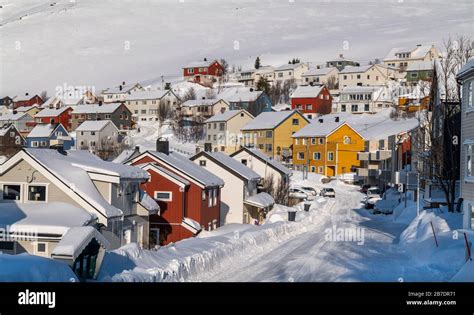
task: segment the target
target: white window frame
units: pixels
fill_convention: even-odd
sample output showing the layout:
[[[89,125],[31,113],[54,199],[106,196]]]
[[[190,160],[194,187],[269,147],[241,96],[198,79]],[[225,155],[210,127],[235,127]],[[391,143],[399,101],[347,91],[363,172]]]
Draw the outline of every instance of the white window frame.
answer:
[[[49,247],[49,243],[47,242],[43,242],[37,241],[35,242],[34,243],[34,254],[38,256],[47,257],[49,257],[48,253]],[[45,251],[43,252],[39,252],[38,249],[38,245],[40,244],[44,244],[45,246]]]
[[[216,206],[217,204],[217,191],[218,191],[216,187],[213,191],[213,206]]]
[[[171,191],[154,191],[154,198],[155,200],[164,201],[172,201],[173,199],[173,192]],[[158,198],[157,195],[159,193],[165,193],[169,194],[169,197],[167,198]]]
[[[468,182],[474,182],[474,140],[468,140],[466,141],[465,142],[465,163],[464,180]],[[468,165],[469,161],[471,164],[471,173],[469,176],[468,171]],[[473,147],[471,149],[471,154],[469,154],[469,147]],[[470,155],[470,161],[467,160]]]
[[[321,160],[321,153],[319,152],[313,152],[313,160]],[[316,156],[318,153],[319,157],[317,158]]]
[[[208,190],[207,194],[208,200],[208,207],[212,207],[213,205],[212,197],[213,193],[212,194],[213,190],[214,189],[210,190],[212,189]]]
[[[319,174],[323,174],[323,167],[321,166],[318,167],[318,172]]]
[[[328,161],[334,161],[334,152],[333,151],[329,151],[328,154]],[[329,157],[332,155],[332,158]]]
[[[297,160],[301,160],[299,161],[304,160],[305,160],[305,153],[303,152],[297,152]],[[303,158],[300,158],[300,154],[303,154]]]
[[[30,184],[26,184],[26,188],[24,191],[25,196],[24,197],[24,202],[27,203],[47,203],[48,201],[49,183],[32,183]],[[32,186],[44,186],[45,188],[45,199],[46,200],[42,201],[29,200],[29,187],[31,187]]]
[[[23,197],[24,191],[24,187],[23,183],[15,182],[4,182],[0,184],[0,185],[2,193],[0,195],[0,200],[4,201],[5,202],[23,202],[24,198]],[[14,186],[12,185],[19,186],[20,186],[20,199],[18,200],[4,200],[3,197],[4,187],[5,185],[9,185]]]
[[[34,148],[38,148],[39,144],[39,141],[31,141],[31,147]]]

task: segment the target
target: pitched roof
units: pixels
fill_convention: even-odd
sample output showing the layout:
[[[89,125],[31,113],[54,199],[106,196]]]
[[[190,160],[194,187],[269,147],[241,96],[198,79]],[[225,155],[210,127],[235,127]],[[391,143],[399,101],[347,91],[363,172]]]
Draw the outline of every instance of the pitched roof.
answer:
[[[184,107],[205,106],[210,106],[215,104],[222,100],[223,99],[199,99],[197,100],[188,100],[182,104],[180,105]]]
[[[352,73],[363,73],[365,72],[374,66],[375,65],[365,65],[361,66],[347,66],[341,71],[340,72],[341,74]]]
[[[214,60],[206,61],[196,61],[188,63],[184,68],[191,68],[204,67],[208,67],[217,60],[215,58]]]
[[[106,103],[101,105],[97,104],[81,105],[76,106],[76,107],[73,111],[74,114],[86,114],[107,113],[113,113],[123,104],[121,103]]]
[[[0,204],[0,227],[4,228],[10,225],[10,231],[19,233],[29,230],[33,230],[40,234],[48,234],[63,235],[72,227],[84,226],[90,224],[96,219],[95,215],[86,211],[86,210],[70,204],[62,202],[50,202],[46,203],[4,203]]]
[[[174,173],[163,167],[162,167],[155,163],[143,163],[145,164],[136,165],[136,167],[140,167],[140,168],[144,169],[149,166],[154,169],[160,172],[162,172],[168,176],[183,184],[187,186],[190,185],[190,182],[186,179]]]
[[[251,88],[243,87],[235,87],[231,88],[227,88],[223,89],[220,93],[217,94],[217,97],[222,99],[228,102],[252,102],[258,99],[263,92],[264,91],[261,91],[251,90]]]
[[[115,124],[110,120],[101,120],[97,121],[85,121],[79,125],[76,129],[76,131],[100,131],[106,127],[109,123],[113,125],[115,128]]]
[[[294,64],[285,64],[276,68],[275,67],[275,72],[276,71],[293,70],[305,64],[303,63],[298,63]]]
[[[138,86],[138,87],[142,87],[137,83],[133,84],[125,85],[121,85],[109,88],[103,91],[102,94],[123,94],[127,93],[131,90]],[[122,89],[119,88],[122,87]]]
[[[205,123],[216,122],[220,122],[227,121],[239,114],[242,113],[242,114],[246,113],[248,115],[252,118],[254,117],[249,113],[246,111],[242,109],[243,110],[230,110],[226,111],[223,113],[219,113],[211,117],[205,121]]]
[[[254,180],[258,180],[261,178],[259,174],[254,171],[238,161],[234,159],[228,155],[221,152],[208,152],[202,151],[197,154],[190,159],[195,160],[204,155],[211,160],[218,164],[222,167],[231,171],[235,175],[244,179],[248,181]]]
[[[27,116],[28,116],[32,119],[33,119],[28,113],[24,112],[17,112],[16,114],[14,113],[9,113],[5,115],[0,116],[0,121],[14,121],[19,120],[24,117]]]
[[[340,92],[340,94],[349,93],[372,93],[379,90],[383,88],[382,86],[345,86]]]
[[[94,239],[99,243],[106,248],[110,248],[110,244],[105,238],[98,230],[91,226],[81,226],[79,227],[73,227],[68,230],[63,237],[55,247],[51,253],[52,257],[70,257],[74,262],[90,242]]]
[[[324,87],[324,85],[316,85],[312,86],[308,85],[309,86],[298,86],[296,90],[292,93],[291,98],[315,98],[319,96]]]
[[[258,130],[273,129],[279,125],[291,116],[297,111],[293,110],[293,111],[266,112],[263,112],[257,116],[251,121],[240,130]],[[303,119],[308,120],[304,116],[300,115]]]
[[[423,58],[429,51],[432,47],[431,45],[419,45],[421,46],[409,47],[400,47],[392,48],[384,59],[385,60],[391,60],[398,59],[397,55],[395,54],[402,53],[410,53],[410,59],[412,59]]]
[[[243,147],[229,156],[233,157],[235,156],[242,151],[244,151],[260,160],[279,172],[285,174],[291,174],[291,170],[287,168],[283,165],[277,161],[276,161],[265,154],[260,150],[255,148],[251,148]]]
[[[304,137],[326,137],[334,131],[346,123],[341,121],[337,122],[334,120],[324,119],[322,118],[325,116],[321,116],[320,118],[312,121],[312,122],[293,134],[292,136],[293,138]],[[319,119],[323,119],[323,122],[321,123]]]
[[[313,76],[326,75],[334,70],[338,72],[338,69],[334,67],[323,67],[325,68],[316,69],[318,68],[313,68],[305,72],[302,76]]]
[[[433,61],[414,61],[416,62],[411,62],[406,69],[406,71],[417,71],[430,70],[434,70],[434,65]]]
[[[461,79],[468,75],[473,73],[474,71],[474,58],[472,58],[463,66],[459,72],[458,71],[457,78]]]
[[[61,125],[59,124],[37,124],[29,133],[26,138],[46,138],[50,137],[53,132]]]
[[[34,108],[39,108],[39,105],[37,104],[33,104],[35,105],[27,106],[21,106],[16,108],[15,110],[18,112],[26,112]]]
[[[61,107],[57,109],[53,108],[52,109],[48,108],[46,108],[37,113],[37,114],[34,116],[39,118],[42,117],[56,117],[58,116],[69,109],[71,109],[71,107],[67,106],[63,107]]]
[[[132,92],[126,96],[127,101],[128,100],[149,100],[160,99],[167,95],[169,93],[175,94],[170,90],[150,90],[148,91],[140,91]]]
[[[146,151],[163,162],[169,166],[192,178],[200,183],[205,186],[223,186],[224,184],[223,180],[217,176],[205,169],[197,165],[193,162],[187,158],[180,154],[175,152],[170,152],[168,155],[157,151]]]
[[[1,127],[0,128],[0,136],[5,136],[8,131],[9,133],[11,129],[13,129],[18,132],[18,130],[14,124],[7,124]]]

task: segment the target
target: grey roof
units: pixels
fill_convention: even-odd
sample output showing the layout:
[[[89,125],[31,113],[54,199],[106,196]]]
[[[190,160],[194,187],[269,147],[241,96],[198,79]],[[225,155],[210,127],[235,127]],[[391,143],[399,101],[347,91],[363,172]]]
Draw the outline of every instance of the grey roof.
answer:
[[[155,163],[143,163],[145,164],[135,165],[138,167],[143,168],[149,165],[158,170],[164,173],[178,181],[186,185],[190,185],[190,182],[186,179],[172,172],[165,168],[160,166]]]
[[[120,90],[120,87],[121,85],[115,87],[109,88],[103,91],[102,94],[123,94],[127,93],[131,90],[138,86],[138,87],[142,87],[137,83],[136,84],[124,85],[122,86],[122,90]]]
[[[17,112],[16,114],[12,113],[9,113],[5,115],[0,116],[0,121],[15,121],[19,120],[24,117],[27,116],[33,119],[28,113],[24,112]]]
[[[245,199],[245,203],[258,207],[266,208],[272,206],[275,202],[272,196],[267,193],[263,192],[262,192],[255,195],[248,197]]]
[[[232,156],[232,157],[236,155],[241,151],[245,151],[266,163],[271,167],[280,172],[287,175],[291,174],[291,170],[286,167],[277,161],[276,161],[265,154],[260,150],[256,148],[250,148],[242,147],[241,149],[230,155]]]
[[[305,72],[302,76],[313,76],[326,75],[331,72],[335,70],[338,72],[338,69],[334,67],[323,67],[325,68],[316,69],[318,68],[313,68]]]
[[[351,93],[372,93],[382,88],[382,86],[346,86],[348,87],[344,87],[340,92],[340,94]]]
[[[406,69],[406,71],[415,71],[430,70],[434,70],[434,63],[431,61],[417,61],[415,62],[411,62]]]
[[[221,91],[217,96],[222,99],[228,102],[252,102],[258,99],[263,92],[264,91],[256,91],[246,87],[237,87],[233,88],[226,88]]]
[[[36,104],[29,106],[25,106],[17,107],[15,110],[18,112],[25,112],[30,110],[31,109],[35,108],[39,108],[39,105],[37,104]]]
[[[58,116],[67,110],[71,108],[72,107],[65,106],[67,107],[60,107],[59,109],[51,108],[53,109],[47,108],[42,110],[35,115],[35,117],[56,117]]]
[[[199,100],[188,100],[182,104],[180,105],[184,107],[205,106],[210,106],[215,104],[222,100],[220,99],[201,99]]]
[[[260,175],[240,162],[234,159],[228,155],[221,152],[206,152],[202,151],[190,159],[194,160],[197,159],[202,155],[206,156],[223,167],[226,168],[226,167],[232,170],[234,174],[245,179],[249,181],[254,180],[258,180],[261,178]]]
[[[324,119],[324,115],[319,118],[324,120],[322,124],[318,119],[313,120],[312,122],[293,134],[292,136],[293,138],[304,137],[318,137],[316,136],[324,137],[328,135],[341,126],[346,122],[336,122],[332,119]]]
[[[244,110],[228,110],[223,113],[219,113],[211,117],[205,121],[205,123],[216,122],[220,122],[227,121],[234,117],[240,113],[247,113],[247,115],[248,115],[253,118],[253,117],[251,114]]]
[[[287,119],[297,111],[280,111],[278,112],[263,112],[256,117],[240,130],[260,130],[273,129]],[[302,116],[301,114],[302,119],[307,119]]]
[[[276,71],[293,70],[297,68],[302,65],[304,65],[304,63],[299,63],[295,64],[287,64],[280,66],[276,68],[275,67],[275,72]]]
[[[187,158],[180,154],[175,152],[170,152],[168,155],[157,151],[147,151],[151,154],[172,168],[174,168],[190,177],[199,182],[205,186],[224,186],[224,181],[220,178],[207,170],[197,165],[193,162]]]
[[[101,120],[97,121],[85,121],[79,125],[76,129],[76,131],[100,131],[104,128],[110,123],[111,124],[116,128],[114,123],[110,120]]]
[[[410,53],[410,58],[412,59],[423,58],[428,52],[432,47],[431,45],[419,45],[421,46],[407,47],[400,47],[392,48],[384,59],[385,60],[395,60],[399,58],[395,55],[398,53]]]
[[[80,105],[76,106],[76,107],[73,112],[75,114],[86,114],[107,113],[113,113],[123,104],[119,103],[104,103],[106,104],[98,105],[100,104]]]
[[[309,86],[298,86],[296,90],[292,93],[291,98],[315,98],[319,96],[324,87],[324,85],[316,85],[312,86],[308,85]]]
[[[29,133],[26,138],[34,138],[32,137],[41,138],[46,138],[50,137],[53,132],[59,127],[59,125],[53,124],[37,124]]]
[[[189,68],[204,67],[208,67],[217,60],[215,60],[214,58],[214,60],[206,61],[196,61],[188,63],[184,68]]]
[[[167,95],[169,93],[175,94],[170,90],[151,90],[149,91],[139,91],[133,92],[126,96],[127,101],[128,100],[151,100],[160,99]]]
[[[362,66],[347,66],[341,71],[340,72],[341,74],[352,73],[366,72],[368,70],[375,65],[364,65]]]
[[[458,73],[457,76],[457,78],[461,78],[461,79],[474,72],[474,58],[472,59],[470,59],[461,69]]]

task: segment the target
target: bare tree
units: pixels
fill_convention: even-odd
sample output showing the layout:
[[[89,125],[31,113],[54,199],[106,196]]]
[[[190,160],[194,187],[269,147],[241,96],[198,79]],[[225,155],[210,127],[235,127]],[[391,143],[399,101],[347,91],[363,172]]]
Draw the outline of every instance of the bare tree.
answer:
[[[182,98],[182,102],[185,102],[189,100],[195,100],[197,96],[196,97],[196,92],[194,88],[192,87],[190,87],[187,92],[186,92]]]
[[[276,203],[288,206],[289,204],[289,182],[280,178],[277,182],[272,174],[267,176],[263,179],[262,186],[263,191],[264,191],[273,197]]]
[[[338,89],[338,81],[336,76],[335,75],[331,75],[327,80],[326,84],[328,88],[328,89],[332,90],[334,89]]]
[[[215,90],[213,89],[207,89],[205,95],[206,99],[215,99],[217,95],[216,94]]]
[[[173,112],[172,108],[170,104],[168,104],[166,100],[162,99],[159,103],[158,105],[157,112],[157,117],[160,124],[160,127],[166,120],[171,118],[173,114]]]

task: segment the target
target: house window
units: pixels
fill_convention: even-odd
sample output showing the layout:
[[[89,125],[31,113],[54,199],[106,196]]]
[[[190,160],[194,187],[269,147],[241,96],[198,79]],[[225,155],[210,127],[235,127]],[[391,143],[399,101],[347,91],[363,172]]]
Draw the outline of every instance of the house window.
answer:
[[[332,152],[328,152],[328,159],[329,161],[333,161],[334,159],[334,153]]]
[[[211,135],[208,135],[208,141],[211,141]]]
[[[299,125],[299,119],[295,118],[293,119],[292,120],[292,125]]]
[[[343,78],[343,80],[347,80],[347,75],[344,75]]]
[[[307,140],[308,139],[304,138],[302,140],[302,145],[306,145],[307,144]]]
[[[324,138],[319,138],[318,141],[320,145],[324,144]]]
[[[346,105],[344,104],[342,105],[341,106],[341,112],[346,112]]]
[[[155,196],[153,197],[157,200],[164,201],[172,201],[172,192],[168,191],[155,191]]]
[[[199,163],[200,166],[202,167],[206,167],[206,160],[200,160]]]
[[[316,138],[311,138],[311,144],[314,145],[316,144]]]
[[[208,190],[208,207],[212,207],[213,197],[213,190]]]
[[[368,112],[370,109],[369,104],[364,104],[364,111]]]
[[[304,160],[305,158],[305,153],[303,152],[298,152],[297,155],[298,160]]]
[[[265,146],[265,150],[268,152],[272,152],[272,144],[266,144]]]
[[[36,254],[42,255],[46,254],[47,250],[47,243],[41,242],[37,242],[35,248]]]
[[[320,160],[321,158],[321,153],[319,152],[314,152],[313,155],[313,160]]]
[[[111,114],[105,114],[105,119],[111,119]]]
[[[220,123],[219,125],[219,129],[220,131],[224,131],[225,129],[225,123]]]
[[[474,178],[474,144],[469,144],[471,145],[467,145],[466,156],[466,177]]]
[[[474,105],[473,102],[473,86],[472,88],[473,83],[474,82],[470,81],[467,86],[467,101],[468,107],[469,107],[471,111]]]
[[[311,166],[310,170],[311,172],[315,172],[316,171],[316,167],[315,166]]]
[[[297,137],[295,140],[295,145],[299,145],[299,140]]]
[[[306,106],[306,110],[312,110],[313,108],[312,109],[312,104],[307,104]]]
[[[15,242],[10,241],[6,242],[4,241],[0,241],[0,252],[5,251],[9,251],[14,252],[15,250]]]
[[[272,138],[273,134],[273,132],[271,131],[266,131],[266,138]]]
[[[15,185],[5,184],[7,185],[3,185],[3,200],[15,200],[19,201],[21,196],[21,186],[19,185]]]
[[[358,110],[358,105],[356,104],[352,104],[351,107],[351,111],[353,112],[357,112]]]
[[[39,144],[38,141],[33,141],[32,140],[31,145],[33,148],[37,148]]]
[[[31,201],[46,201],[46,186],[44,185],[31,185],[29,186],[28,187],[28,200]]]
[[[344,138],[343,143],[346,144],[351,144],[351,138],[347,136],[344,136]]]
[[[319,166],[318,169],[318,173],[322,174],[323,172],[323,167]]]
[[[202,200],[204,201],[206,198],[206,193],[203,189],[202,191]]]
[[[193,68],[189,68],[188,71],[189,74],[193,74],[194,73],[194,69]]]
[[[95,131],[91,131],[91,135],[93,136],[96,135]]]
[[[357,74],[357,79],[360,79],[361,77],[360,73],[358,76]]]
[[[213,191],[213,206],[216,206],[217,204],[217,199],[218,191],[216,187]]]

